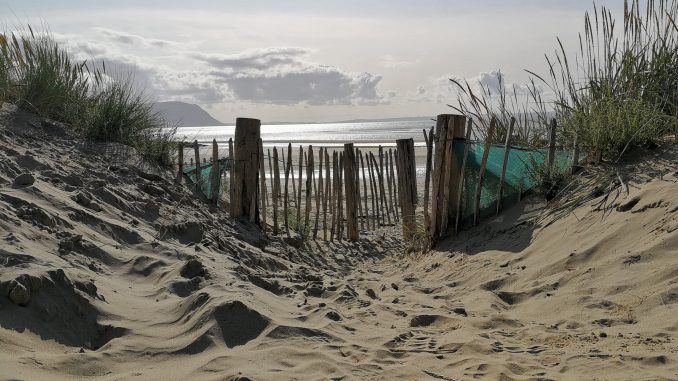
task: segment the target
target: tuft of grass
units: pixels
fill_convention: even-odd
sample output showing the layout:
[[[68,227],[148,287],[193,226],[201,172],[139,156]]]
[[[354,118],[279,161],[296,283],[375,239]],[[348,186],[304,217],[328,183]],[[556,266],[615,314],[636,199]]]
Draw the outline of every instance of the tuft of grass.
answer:
[[[678,127],[678,52],[678,0],[647,1],[645,9],[641,10],[640,1],[624,1],[623,30],[618,30],[619,20],[615,20],[609,8],[594,6],[593,15],[587,11],[584,18],[584,33],[579,35],[579,52],[566,52],[560,40],[554,56],[546,58],[550,68],[548,80],[530,72],[549,86],[555,94],[555,112],[563,127],[562,136],[564,140],[572,142],[576,137],[581,146],[606,158],[619,160],[628,147],[641,146],[650,141],[657,141]]]
[[[403,232],[404,242],[404,254],[417,253],[427,253],[431,248],[431,239],[430,234],[422,223],[416,222],[413,226],[409,227],[402,226],[406,230]]]
[[[311,224],[305,225],[303,214],[301,219],[297,219],[297,207],[289,207],[287,211],[287,216],[289,227],[293,231],[297,232],[303,241],[307,241],[311,234]],[[279,222],[280,226],[284,226],[284,216],[282,212],[279,218]]]
[[[61,47],[47,30],[36,31],[29,25],[18,32],[0,34],[0,100],[14,103],[23,109],[70,125],[85,138],[94,141],[122,143],[133,147],[144,157],[162,165],[170,165],[175,144],[174,135],[176,128],[169,127],[160,114],[153,111],[151,101],[144,92],[135,89],[133,78],[117,79],[107,74],[105,63],[98,65],[85,61],[74,60],[69,52]]]
[[[518,87],[514,84],[510,87],[504,84],[504,75],[498,70],[497,75],[498,82],[496,87],[484,85],[480,81],[476,84],[471,84],[467,80],[461,81],[450,79],[460,92],[457,101],[458,105],[448,105],[462,114],[472,117],[478,128],[473,129],[477,138],[484,141],[488,138],[487,132],[492,119],[496,123],[493,135],[489,137],[491,143],[503,143],[512,120],[515,120],[512,140],[512,144],[530,146],[543,145],[545,141],[548,122],[548,114],[545,103],[541,98],[541,90],[532,78],[526,86],[527,92],[521,90],[524,96],[519,95]]]
[[[526,165],[527,174],[533,184],[532,191],[539,196],[544,197],[548,201],[553,200],[559,193],[567,183],[569,176],[567,168],[562,168],[557,165],[553,165],[550,169],[546,162],[537,160],[534,156],[529,156],[529,161]]]

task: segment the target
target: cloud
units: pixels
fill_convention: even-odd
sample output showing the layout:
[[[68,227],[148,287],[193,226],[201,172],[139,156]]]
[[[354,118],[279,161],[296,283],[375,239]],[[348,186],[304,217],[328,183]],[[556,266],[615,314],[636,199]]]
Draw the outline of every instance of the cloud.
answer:
[[[301,64],[300,58],[314,51],[308,48],[294,47],[269,47],[267,48],[247,50],[241,53],[228,55],[224,54],[214,54],[198,52],[190,52],[189,55],[214,67],[220,68],[243,69],[257,69],[262,70],[271,68],[282,65],[294,65],[296,66]]]
[[[439,77],[431,78],[426,86],[419,86],[416,90],[409,92],[409,100],[415,102],[456,103],[457,99],[462,93],[459,87],[449,79],[453,79],[466,88],[467,83],[473,93],[479,96],[484,93],[489,94],[493,101],[498,100],[498,94],[502,91],[506,91],[507,96],[513,97],[515,93],[520,99],[526,99],[530,94],[530,85],[526,83],[508,82],[504,74],[499,71],[490,71],[486,72],[481,72],[474,76],[466,78],[452,74],[443,75]],[[536,85],[537,92],[544,94],[543,87]]]
[[[178,42],[160,39],[150,38],[140,36],[128,33],[105,28],[97,27],[98,28],[92,28],[107,40],[113,42],[129,45],[133,45],[145,47],[154,47],[158,48],[173,47],[181,47],[185,45]]]
[[[404,67],[413,65],[417,62],[415,61],[409,61],[399,60],[394,57],[391,55],[385,55],[380,57],[380,59],[379,64],[384,67],[387,68],[393,68]]]
[[[251,49],[232,54],[210,53],[192,50],[189,44],[166,40],[154,39],[104,28],[95,28],[95,33],[86,37],[82,35],[55,35],[58,41],[68,48],[77,59],[105,63],[107,72],[115,77],[132,76],[140,88],[146,88],[159,100],[178,100],[203,104],[243,102],[284,105],[369,105],[386,104],[394,96],[381,94],[378,87],[383,77],[364,72],[349,72],[333,66],[314,63],[307,58],[315,50],[303,47],[282,46]]]
[[[213,68],[209,73],[227,87],[236,99],[251,102],[285,105],[294,104],[325,105],[341,105],[354,104],[369,105],[389,102],[378,92],[378,85],[383,77],[367,73],[347,72],[333,66],[315,64],[304,59],[312,50],[307,48],[291,47],[271,47],[250,50],[237,54],[229,55],[192,52],[188,54]]]

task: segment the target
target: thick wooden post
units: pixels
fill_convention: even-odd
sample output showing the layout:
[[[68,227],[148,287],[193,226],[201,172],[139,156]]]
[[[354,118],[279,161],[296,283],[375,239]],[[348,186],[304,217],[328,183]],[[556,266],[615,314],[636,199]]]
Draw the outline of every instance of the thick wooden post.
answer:
[[[462,200],[464,193],[466,170],[469,148],[470,144],[470,139],[472,131],[472,120],[470,117],[467,121],[467,128],[464,143],[463,157],[461,166],[460,179],[458,186],[457,198],[456,202],[457,208],[457,212],[455,218],[455,235],[461,229],[462,217],[462,204],[463,204]]]
[[[260,137],[260,120],[247,118],[236,118],[236,124],[234,144],[235,148],[235,164],[233,169],[234,191],[232,217],[242,217],[247,216],[252,223],[256,223],[258,219],[257,212],[257,176],[259,172],[259,166],[258,141]]]
[[[555,161],[556,137],[556,131],[557,123],[555,118],[553,118],[550,125],[549,142],[549,149],[547,158],[548,168],[550,172],[553,168]]]
[[[414,144],[413,139],[400,139],[396,141],[399,154],[397,160],[397,165],[399,169],[398,188],[399,188],[401,212],[403,231],[403,239],[408,240],[414,237],[416,226],[415,206],[417,202],[415,168],[416,168],[415,159]]]
[[[487,136],[485,144],[479,172],[475,196],[474,215],[474,226],[478,226],[480,219],[480,206],[482,189],[486,168],[488,158],[491,147],[491,138],[493,134],[496,127],[496,119],[492,118],[489,128],[487,132]]]
[[[359,238],[358,224],[357,217],[356,190],[357,186],[355,180],[355,153],[353,143],[346,143],[344,146],[344,155],[343,159],[344,163],[346,205],[347,235],[349,241],[357,241]]]
[[[501,212],[502,206],[503,191],[505,179],[506,168],[509,156],[510,150],[510,141],[513,130],[516,122],[515,118],[511,118],[510,124],[506,136],[504,150],[504,154],[503,158],[501,174],[500,179],[498,186],[497,199],[497,206],[496,213],[497,215]]]
[[[458,185],[460,178],[460,162],[454,153],[453,144],[453,138],[464,138],[465,116],[459,115],[444,114],[437,117],[434,152],[433,175],[431,229],[431,238],[434,243],[446,234],[450,223],[454,221],[456,214],[456,205]]]

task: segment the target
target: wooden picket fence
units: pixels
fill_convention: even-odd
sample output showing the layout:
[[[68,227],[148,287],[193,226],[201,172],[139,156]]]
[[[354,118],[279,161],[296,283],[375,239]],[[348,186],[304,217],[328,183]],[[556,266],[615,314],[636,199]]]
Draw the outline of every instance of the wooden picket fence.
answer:
[[[432,244],[460,229],[462,196],[472,124],[465,116],[445,114],[438,116],[435,129],[423,130],[426,146],[426,165],[424,185],[423,216],[417,219],[418,198],[414,144],[413,139],[396,140],[396,149],[379,146],[372,150],[362,150],[348,142],[340,148],[330,147],[299,146],[298,150],[290,144],[264,149],[260,133],[261,122],[257,119],[237,118],[234,139],[229,139],[227,158],[221,155],[216,141],[212,142],[211,204],[215,206],[219,203],[219,187],[222,182],[218,165],[225,163],[228,167],[228,211],[233,218],[244,218],[257,225],[267,234],[301,235],[306,238],[317,239],[321,232],[323,240],[342,240],[357,241],[361,233],[401,224],[404,239],[414,239],[412,234],[421,224]],[[474,225],[479,222],[480,197],[490,143],[488,139],[485,145],[475,197]],[[512,127],[506,134],[503,166],[497,203],[497,214],[502,210],[501,200],[505,169],[511,142]],[[193,148],[196,163],[200,162],[199,143],[195,142],[181,145],[179,152],[179,170],[183,174],[184,148]],[[551,125],[548,163],[552,167],[555,149],[555,120]],[[454,139],[464,141],[464,152],[456,155],[453,146]],[[491,136],[496,123],[492,122],[486,135]],[[196,166],[196,178],[199,179],[200,166]],[[576,147],[573,169],[578,159]]]

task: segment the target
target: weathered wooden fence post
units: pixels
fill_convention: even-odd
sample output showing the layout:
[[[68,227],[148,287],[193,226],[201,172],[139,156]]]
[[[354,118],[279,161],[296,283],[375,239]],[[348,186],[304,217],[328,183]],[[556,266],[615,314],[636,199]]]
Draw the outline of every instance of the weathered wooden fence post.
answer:
[[[193,145],[194,149],[195,161],[196,165],[195,172],[196,179],[195,183],[196,189],[200,190],[200,186],[202,182],[201,173],[200,155],[199,152],[199,145],[197,140],[194,140],[194,144]]]
[[[260,136],[260,120],[247,118],[237,118],[236,123],[234,143],[235,149],[233,172],[233,181],[232,218],[248,216],[250,222],[254,223],[258,222],[257,209],[257,182],[259,170],[259,160],[263,160],[259,155],[259,150],[258,143]]]
[[[180,184],[181,183],[183,178],[184,158],[184,147],[182,142],[181,142],[179,143],[178,144],[178,173],[176,178],[176,182]]]
[[[506,169],[510,152],[510,141],[511,137],[515,124],[516,120],[512,116],[510,123],[506,136],[505,141],[504,152],[501,173],[500,180],[498,185],[497,200],[496,199],[497,205],[496,213],[498,216],[502,209],[502,205],[503,191],[505,179]]]
[[[489,152],[491,148],[491,139],[493,134],[496,127],[496,119],[493,117],[491,120],[489,127],[487,131],[487,136],[485,144],[478,177],[476,191],[475,195],[474,216],[474,226],[478,226],[480,219],[480,208],[482,189],[483,184],[486,170],[487,161],[489,156]]]
[[[213,139],[212,148],[212,167],[210,175],[211,183],[211,204],[216,207],[218,204],[219,194],[221,179],[221,175],[219,165],[219,158],[218,145],[216,139]]]
[[[265,164],[263,147],[263,143],[261,138],[258,139],[258,148],[259,168],[260,190],[259,192],[262,227],[264,234],[266,233],[267,225],[267,212],[266,207],[267,191],[266,187]],[[273,188],[273,203],[275,203],[275,188]]]
[[[458,194],[458,184],[460,180],[461,164],[454,153],[453,144],[454,138],[464,138],[464,130],[466,117],[461,115],[443,114],[437,116],[434,152],[432,191],[431,226],[431,231],[430,235],[433,243],[437,242],[441,237],[445,235],[451,222],[456,223],[457,206]]]
[[[553,168],[555,161],[556,137],[556,131],[557,123],[555,118],[553,118],[550,125],[549,144],[549,149],[547,158],[548,168],[550,172]]]
[[[461,166],[460,179],[458,186],[457,200],[456,204],[458,205],[455,221],[455,235],[460,230],[462,221],[462,209],[466,175],[466,169],[468,157],[468,153],[470,144],[470,139],[472,132],[472,120],[470,117],[467,121],[467,126],[465,138],[464,142],[463,157]]]
[[[353,143],[346,143],[344,146],[344,158],[343,162],[344,166],[344,182],[345,186],[346,208],[347,232],[348,241],[357,241],[359,237],[357,216],[356,191],[357,186],[355,179],[355,153]]]
[[[425,139],[427,151],[426,162],[425,178],[424,191],[424,222],[426,231],[430,234],[431,232],[431,218],[429,212],[429,198],[430,182],[432,166],[433,137],[433,126],[427,134],[426,129],[423,129],[423,134]]]
[[[575,135],[573,149],[573,153],[571,169],[571,174],[575,174],[578,169],[579,165],[579,148],[578,137],[579,136]]]
[[[400,139],[396,141],[398,149],[397,165],[399,170],[398,184],[400,199],[401,214],[403,230],[403,238],[407,240],[414,237],[416,226],[416,218],[415,214],[417,199],[416,176],[414,141],[411,139]]]

